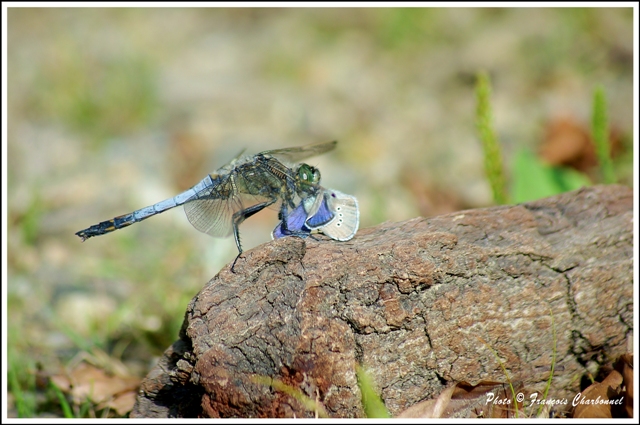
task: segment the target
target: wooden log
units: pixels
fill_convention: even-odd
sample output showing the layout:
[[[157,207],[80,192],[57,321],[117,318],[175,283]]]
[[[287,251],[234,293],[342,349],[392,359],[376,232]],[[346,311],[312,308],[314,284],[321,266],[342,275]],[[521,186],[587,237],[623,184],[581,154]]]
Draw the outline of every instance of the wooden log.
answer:
[[[319,402],[330,417],[364,417],[355,365],[366,366],[389,412],[394,416],[420,401],[435,397],[451,383],[464,381],[472,385],[486,380],[506,382],[506,377],[492,349],[498,354],[511,379],[522,381],[529,389],[542,390],[549,376],[555,344],[555,371],[548,397],[571,399],[580,389],[580,376],[626,352],[629,338],[633,331],[633,193],[629,187],[613,185],[592,187],[520,205],[468,210],[431,218],[419,218],[362,229],[349,243],[286,237],[245,252],[232,273],[227,266],[196,295],[188,306],[180,337],[144,380],[132,417],[311,417],[316,413],[292,397],[262,382],[259,377],[276,380]]]

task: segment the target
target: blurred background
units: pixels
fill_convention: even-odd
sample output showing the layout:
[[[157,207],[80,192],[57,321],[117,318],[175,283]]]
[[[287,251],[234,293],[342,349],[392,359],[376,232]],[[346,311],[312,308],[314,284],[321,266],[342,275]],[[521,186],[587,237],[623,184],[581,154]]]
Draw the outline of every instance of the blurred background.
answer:
[[[617,181],[632,186],[633,169],[633,10],[629,8],[570,9],[362,8],[251,9],[197,8],[9,8],[8,13],[7,244],[7,287],[9,416],[122,416],[130,409],[138,381],[176,338],[188,301],[237,254],[233,238],[215,239],[192,228],[180,207],[114,233],[80,242],[75,231],[179,194],[247,148],[245,153],[338,140],[335,151],[307,160],[322,171],[323,185],[358,197],[362,227],[493,205],[491,190],[484,173],[483,152],[476,130],[476,75],[484,70],[491,79],[494,124],[501,145],[508,186],[512,184],[520,155],[528,153],[557,166],[571,167],[589,184],[600,183],[590,138],[594,88],[601,87],[606,97]],[[245,251],[268,241],[277,221],[276,213],[263,212],[250,218],[240,228]],[[96,382],[104,383],[104,393],[96,394]]]

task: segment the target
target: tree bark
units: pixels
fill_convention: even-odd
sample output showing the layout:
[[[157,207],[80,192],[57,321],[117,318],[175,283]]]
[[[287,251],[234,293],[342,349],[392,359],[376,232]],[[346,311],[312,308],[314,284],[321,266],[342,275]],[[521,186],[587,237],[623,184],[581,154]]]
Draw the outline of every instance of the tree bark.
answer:
[[[580,389],[579,377],[627,351],[627,340],[633,332],[633,191],[625,186],[611,185],[588,188],[524,204],[462,211],[432,218],[417,218],[399,223],[388,222],[359,231],[354,240],[343,242],[286,237],[266,244],[243,254],[232,273],[227,265],[189,303],[180,337],[145,379],[131,417],[313,417],[315,413],[294,398],[258,380],[255,376],[275,379],[320,402],[330,417],[364,417],[356,374],[356,365],[364,364],[389,412],[394,416],[422,400],[433,398],[454,381],[474,385],[483,381],[508,381],[494,351],[513,380],[520,380],[533,390],[543,390],[553,362],[555,371],[548,397],[573,397]]]

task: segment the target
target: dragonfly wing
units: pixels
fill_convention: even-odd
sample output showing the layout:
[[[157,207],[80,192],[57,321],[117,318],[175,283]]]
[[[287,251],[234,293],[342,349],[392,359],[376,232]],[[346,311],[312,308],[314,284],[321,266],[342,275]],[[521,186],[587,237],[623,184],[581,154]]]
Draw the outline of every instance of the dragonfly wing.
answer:
[[[306,158],[325,153],[335,148],[337,141],[331,141],[322,143],[309,145],[298,147],[294,147],[279,149],[265,151],[260,153],[266,155],[270,155],[282,161],[295,164]]]
[[[227,175],[212,175],[211,184],[198,192],[187,201],[184,206],[186,215],[191,224],[198,230],[215,237],[227,237],[233,233],[234,225],[234,214],[256,205],[274,200],[277,195],[272,194],[273,190],[263,192],[257,189],[268,186],[265,181],[261,183],[255,174],[244,175],[240,169],[234,169]]]
[[[224,199],[209,197],[203,197],[201,198],[196,198],[185,203],[184,207],[186,215],[190,223],[198,230],[215,237],[228,237],[233,231],[233,214],[237,211],[241,210],[242,206],[236,198]]]

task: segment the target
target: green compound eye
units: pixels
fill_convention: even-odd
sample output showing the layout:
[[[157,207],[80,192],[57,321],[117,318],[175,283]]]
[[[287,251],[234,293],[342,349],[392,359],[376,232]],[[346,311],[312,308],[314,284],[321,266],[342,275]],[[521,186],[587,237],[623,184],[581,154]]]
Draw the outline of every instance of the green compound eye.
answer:
[[[301,164],[298,170],[298,179],[303,183],[313,184],[317,184],[320,180],[320,171],[314,167],[307,164]]]

